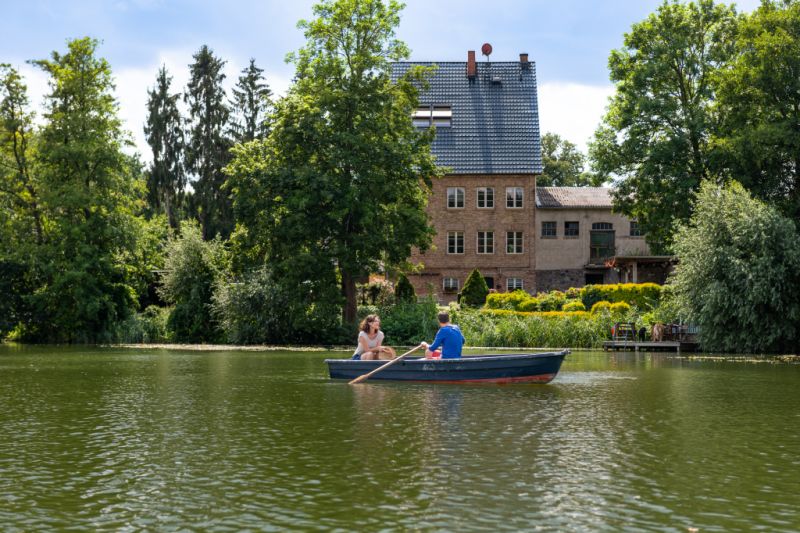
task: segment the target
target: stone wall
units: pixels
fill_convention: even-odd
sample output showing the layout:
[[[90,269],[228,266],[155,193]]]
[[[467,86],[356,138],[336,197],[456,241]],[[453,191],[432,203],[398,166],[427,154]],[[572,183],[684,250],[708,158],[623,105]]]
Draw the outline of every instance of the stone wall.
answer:
[[[571,269],[567,270],[536,270],[537,283],[536,288],[537,292],[548,292],[554,290],[559,290],[563,291],[571,287],[583,287],[585,284],[585,271],[582,269]]]

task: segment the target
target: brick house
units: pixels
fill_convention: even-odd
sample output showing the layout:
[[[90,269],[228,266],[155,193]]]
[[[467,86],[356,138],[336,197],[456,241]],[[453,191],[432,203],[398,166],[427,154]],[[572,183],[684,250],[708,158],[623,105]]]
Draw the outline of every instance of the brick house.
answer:
[[[401,62],[393,64],[393,76],[400,76],[410,68],[419,65],[438,67],[420,101],[412,120],[417,127],[436,127],[436,135],[431,147],[438,164],[448,169],[448,174],[434,183],[427,211],[437,232],[431,249],[424,253],[412,252],[411,262],[424,264],[424,269],[419,274],[408,276],[418,294],[435,294],[442,302],[454,301],[471,269],[478,268],[491,288],[505,290],[521,288],[532,292],[537,285],[534,258],[535,234],[535,176],[542,171],[535,65],[522,53],[518,62],[477,62],[471,50],[466,62]]]
[[[611,189],[601,187],[538,187],[536,191],[536,216],[537,224],[534,248],[538,291],[560,290],[592,284],[627,282],[650,282],[663,283],[675,260],[670,256],[652,256],[637,222],[612,211]]]

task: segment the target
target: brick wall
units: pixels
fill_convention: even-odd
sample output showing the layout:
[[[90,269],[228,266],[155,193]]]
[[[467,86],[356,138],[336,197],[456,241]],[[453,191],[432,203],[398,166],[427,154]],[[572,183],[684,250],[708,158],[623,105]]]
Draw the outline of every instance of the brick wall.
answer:
[[[410,258],[413,263],[424,263],[424,269],[420,274],[408,276],[418,295],[435,294],[441,302],[455,301],[456,293],[445,293],[443,289],[443,278],[450,277],[458,279],[460,289],[471,270],[478,268],[482,275],[493,278],[495,287],[504,291],[508,278],[519,278],[523,280],[524,288],[530,292],[536,285],[536,276],[534,268],[534,248],[535,238],[534,227],[535,180],[533,175],[450,175],[434,181],[432,192],[427,209],[436,232],[431,249],[422,254],[415,250]],[[523,249],[521,254],[510,254],[506,252],[506,235],[508,231],[523,232]],[[490,254],[478,254],[477,236],[479,231],[494,232],[494,252]],[[448,254],[447,238],[448,232],[464,232],[464,254]],[[450,186],[464,188],[464,208],[447,208],[447,190]],[[523,208],[506,208],[506,187],[520,187],[523,191]],[[494,208],[477,208],[477,190],[482,187],[494,188]]]

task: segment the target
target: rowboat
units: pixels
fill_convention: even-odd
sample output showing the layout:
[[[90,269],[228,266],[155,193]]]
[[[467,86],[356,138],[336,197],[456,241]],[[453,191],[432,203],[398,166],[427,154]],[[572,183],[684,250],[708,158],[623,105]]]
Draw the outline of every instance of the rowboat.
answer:
[[[565,356],[569,354],[569,349],[557,352],[509,354],[491,354],[468,356],[456,359],[427,359],[419,357],[406,358],[373,375],[369,380],[412,381],[438,383],[547,383],[553,380],[558,372]],[[388,362],[382,360],[326,359],[331,379],[346,379],[350,380],[367,373]]]

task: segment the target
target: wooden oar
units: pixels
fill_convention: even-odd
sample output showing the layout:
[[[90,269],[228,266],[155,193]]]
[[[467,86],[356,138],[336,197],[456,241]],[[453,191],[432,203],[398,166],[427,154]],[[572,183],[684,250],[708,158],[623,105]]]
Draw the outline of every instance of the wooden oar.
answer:
[[[360,376],[352,380],[348,384],[350,385],[360,383],[366,380],[375,374],[385,369],[409,355],[424,345],[420,344],[414,348],[398,357],[375,369],[366,374]]]

